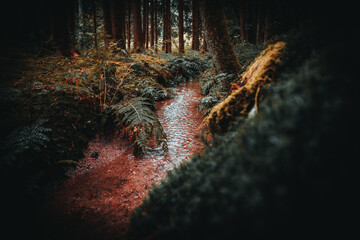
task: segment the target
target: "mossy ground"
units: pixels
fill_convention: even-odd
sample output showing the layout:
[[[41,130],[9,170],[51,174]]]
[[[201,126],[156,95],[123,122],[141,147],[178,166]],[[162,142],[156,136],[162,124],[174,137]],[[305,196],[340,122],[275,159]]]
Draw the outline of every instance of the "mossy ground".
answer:
[[[359,128],[359,115],[355,115],[356,89],[352,88],[354,72],[352,68],[350,53],[341,42],[327,41],[319,33],[299,32],[286,37],[287,48],[277,72],[276,83],[269,87],[263,101],[259,104],[258,113],[254,118],[248,119],[240,116],[223,137],[215,137],[211,147],[207,148],[202,155],[198,155],[169,174],[161,184],[150,191],[148,197],[132,216],[132,238],[137,239],[223,239],[265,237],[293,238],[335,236],[341,237],[349,236],[356,231],[353,212],[357,204],[355,198],[357,175],[353,157],[357,155]]]
[[[150,53],[136,53],[125,56],[102,51],[96,56],[91,52],[75,58],[65,58],[59,54],[38,49],[32,50],[28,45],[23,48],[18,47],[16,51],[8,51],[9,55],[1,57],[1,70],[4,80],[1,84],[0,100],[1,104],[1,148],[3,153],[1,157],[1,175],[3,189],[6,194],[6,201],[9,211],[9,223],[22,219],[17,226],[25,226],[33,218],[36,207],[53,186],[63,179],[65,170],[74,165],[83,155],[83,150],[89,141],[97,134],[105,134],[114,132],[115,126],[113,116],[106,111],[106,106],[139,96],[147,97],[152,102],[170,98],[173,91],[169,87],[174,86],[189,79],[188,74],[199,75],[204,63],[199,61],[204,57],[195,54],[174,56],[170,59]],[[17,136],[14,132],[25,134],[26,136]],[[39,120],[42,124],[38,126],[33,124]],[[199,68],[193,68],[191,64],[195,64]],[[14,141],[16,145],[6,144]]]

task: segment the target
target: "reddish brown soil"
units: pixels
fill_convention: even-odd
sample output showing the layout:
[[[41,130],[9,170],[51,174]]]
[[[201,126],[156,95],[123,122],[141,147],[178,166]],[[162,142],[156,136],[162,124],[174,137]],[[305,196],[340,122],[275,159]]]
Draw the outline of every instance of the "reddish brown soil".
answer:
[[[132,153],[133,149],[127,145],[121,137],[115,137],[109,141],[98,137],[89,143],[88,149],[84,152],[85,158],[81,160],[77,169],[67,172],[70,178],[56,189],[46,208],[46,225],[48,239],[126,239],[125,235],[129,228],[129,217],[136,207],[140,205],[151,187],[165,177],[167,171],[189,158],[195,152],[200,151],[202,145],[198,137],[199,132],[198,128],[203,120],[202,116],[197,107],[201,98],[199,83],[189,83],[178,88],[174,98],[157,104],[157,113],[168,137],[169,152],[167,156],[163,156],[160,150],[155,149],[141,159],[135,158]],[[99,152],[98,159],[90,157],[93,152]]]

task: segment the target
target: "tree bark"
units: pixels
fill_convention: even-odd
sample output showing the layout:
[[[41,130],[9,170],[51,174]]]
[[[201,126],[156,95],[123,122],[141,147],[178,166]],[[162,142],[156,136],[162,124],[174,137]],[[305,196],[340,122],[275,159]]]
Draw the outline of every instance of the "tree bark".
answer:
[[[203,50],[202,48],[203,52],[207,52],[208,50],[206,39],[205,35],[203,38]]]
[[[148,47],[148,14],[149,16],[148,11],[148,0],[143,0],[143,5],[144,3],[143,10],[143,37],[146,50]]]
[[[171,19],[170,4],[170,0],[165,0],[164,11],[164,37],[165,51],[166,53],[170,53],[172,52],[171,45]]]
[[[248,41],[247,33],[246,10],[245,12],[246,6],[246,0],[240,0],[240,31],[241,39],[244,43],[244,41]]]
[[[247,38],[248,42],[252,43],[256,43],[256,32],[257,14],[257,2],[253,0],[247,2],[246,13],[247,21],[246,19],[247,25]]]
[[[258,3],[257,23],[256,34],[256,44],[261,44],[263,41],[264,32],[263,31],[264,19],[263,15],[264,16],[263,4],[264,4],[262,0],[259,0]]]
[[[199,29],[200,25],[199,20],[199,1],[197,0],[192,0],[192,50],[199,50],[200,45],[199,40],[199,33],[200,33]],[[204,4],[206,4],[206,1],[204,1]]]
[[[96,4],[96,0],[93,0],[93,25],[94,41],[94,47],[96,51],[96,56],[98,56],[98,48],[97,31],[97,19]]]
[[[112,35],[111,33],[112,39],[114,39],[118,47],[122,49],[125,49],[125,39],[124,35],[125,35],[124,29],[125,19],[124,3],[123,0],[110,0],[110,9],[111,17]]]
[[[144,48],[143,39],[142,29],[141,18],[141,10],[140,8],[141,4],[141,0],[133,0],[132,3],[133,22],[134,48],[135,51],[140,51]]]
[[[215,69],[217,73],[224,73],[233,74],[237,75],[240,69],[240,65],[238,61],[234,52],[229,33],[227,29],[225,16],[222,4],[215,0],[200,0],[200,8],[202,16],[202,19],[204,19],[204,23],[205,35],[209,50],[210,54],[213,56]],[[230,87],[230,83],[225,83],[225,85],[228,89]]]
[[[53,33],[55,41],[60,51],[64,56],[69,57],[74,54],[74,49],[72,48],[71,39],[70,33],[72,32],[72,24],[68,20],[73,18],[72,14],[74,14],[73,4],[73,0],[67,0],[65,1],[60,1],[56,4],[54,3],[52,4],[53,22]]]
[[[159,52],[158,51],[158,31],[157,26],[158,22],[157,18],[158,12],[158,7],[157,0],[154,0],[154,32],[155,48],[155,53]]]
[[[265,15],[264,32],[264,40],[265,42],[269,40],[272,34],[271,21],[272,23],[272,9],[271,2],[272,1],[268,0],[265,3]]]
[[[166,12],[167,14],[166,9],[166,0],[162,0],[162,11],[163,15],[162,13],[163,19],[163,39],[162,50],[165,51],[166,46],[167,34],[166,29],[167,31],[166,24],[167,26],[166,19],[167,21]]]
[[[104,0],[102,1],[103,5],[103,11],[104,27],[104,31],[105,35],[104,38],[106,45],[110,42],[109,41],[112,37],[112,28],[111,15],[111,11],[110,0]]]
[[[183,14],[184,0],[178,0],[178,8],[179,18],[178,22],[179,38],[179,52],[184,53],[184,25]]]
[[[128,0],[128,18],[127,25],[128,23],[127,28],[128,26],[127,33],[127,44],[128,50],[130,53],[131,47],[131,0]]]
[[[154,0],[150,0],[150,47],[153,48],[154,44]]]

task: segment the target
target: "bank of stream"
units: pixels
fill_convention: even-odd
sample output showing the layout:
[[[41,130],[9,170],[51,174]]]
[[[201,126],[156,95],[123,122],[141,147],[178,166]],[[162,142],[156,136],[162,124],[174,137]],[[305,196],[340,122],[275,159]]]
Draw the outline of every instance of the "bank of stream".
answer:
[[[153,184],[157,184],[165,177],[167,172],[184,161],[191,158],[192,154],[201,150],[202,144],[199,138],[199,127],[203,119],[202,115],[198,108],[201,98],[199,82],[189,82],[175,89],[175,97],[157,103],[157,115],[167,135],[168,145],[168,151],[166,155],[159,149],[154,149],[142,158],[134,158],[133,153],[133,147],[123,140],[122,136],[115,133],[111,139],[98,137],[91,141],[84,153],[85,157],[80,161],[76,169],[68,171],[69,179],[56,189],[45,210],[45,224],[47,239],[85,239],[97,239],[124,238],[129,228],[129,218],[134,209],[139,206]]]

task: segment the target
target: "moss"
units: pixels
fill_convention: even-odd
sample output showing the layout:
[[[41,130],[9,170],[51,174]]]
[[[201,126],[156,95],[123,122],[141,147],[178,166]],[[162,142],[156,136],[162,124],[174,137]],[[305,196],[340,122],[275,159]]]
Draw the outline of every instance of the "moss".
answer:
[[[284,42],[279,42],[268,46],[268,48],[261,53],[240,77],[240,79],[237,83],[232,85],[233,92],[223,101],[214,107],[212,109],[208,116],[203,122],[208,125],[212,133],[224,133],[235,118],[240,115],[247,115],[259,98],[259,90],[263,85],[271,83],[273,80],[273,75],[282,55],[285,44]]]
[[[267,237],[305,238],[309,236],[320,237],[335,236],[344,237],[349,236],[356,231],[356,224],[352,219],[352,213],[358,204],[355,195],[358,176],[353,157],[357,155],[360,116],[354,113],[353,103],[357,100],[356,91],[352,86],[353,72],[349,66],[354,64],[341,60],[350,57],[344,49],[326,46],[310,54],[301,57],[307,61],[296,61],[302,65],[281,68],[286,70],[278,74],[276,83],[270,86],[264,99],[259,105],[258,113],[254,118],[244,120],[240,115],[231,129],[222,137],[215,137],[213,147],[205,149],[204,153],[181,165],[174,171],[168,174],[167,179],[151,190],[141,206],[136,210],[132,217],[132,238],[137,239],[225,239]],[[288,56],[293,56],[298,51],[292,46],[288,51]]]

